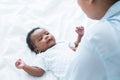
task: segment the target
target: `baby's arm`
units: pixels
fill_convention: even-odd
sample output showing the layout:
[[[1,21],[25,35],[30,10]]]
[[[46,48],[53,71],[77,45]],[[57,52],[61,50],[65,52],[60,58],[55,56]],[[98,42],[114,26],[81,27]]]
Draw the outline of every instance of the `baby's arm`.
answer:
[[[33,67],[28,65],[24,63],[25,62],[20,59],[16,61],[15,65],[18,69],[22,69],[28,73],[33,76],[41,76],[46,72],[42,69],[37,67]]]
[[[78,35],[76,41],[74,43],[75,46],[73,47],[69,47],[74,51],[76,51],[77,46],[78,48],[78,44],[79,44],[84,33],[84,27],[82,26],[76,27],[76,30],[75,30]]]
[[[82,26],[76,27],[76,30],[75,30],[78,35],[77,40],[75,42],[75,47],[78,47],[78,43],[79,44],[84,33],[84,27]]]

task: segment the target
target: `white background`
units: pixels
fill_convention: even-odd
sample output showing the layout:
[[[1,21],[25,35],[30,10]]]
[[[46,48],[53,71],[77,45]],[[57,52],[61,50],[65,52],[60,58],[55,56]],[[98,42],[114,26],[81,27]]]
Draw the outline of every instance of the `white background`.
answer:
[[[27,64],[31,64],[34,63],[34,60],[36,56],[34,53],[30,52],[30,51],[27,46],[26,41],[26,36],[29,30],[30,30],[33,28],[40,26],[47,29],[49,31],[54,35],[55,35],[56,39],[59,40],[63,39],[69,41],[73,41],[75,40],[77,35],[74,30],[76,26],[82,25],[86,27],[89,27],[93,22],[87,18],[81,10],[77,3],[77,0],[0,0],[0,51],[0,79],[3,80],[54,80],[54,77],[50,74],[46,75],[41,78],[36,78],[29,75],[22,70],[17,70],[14,64],[17,59],[22,58]]]

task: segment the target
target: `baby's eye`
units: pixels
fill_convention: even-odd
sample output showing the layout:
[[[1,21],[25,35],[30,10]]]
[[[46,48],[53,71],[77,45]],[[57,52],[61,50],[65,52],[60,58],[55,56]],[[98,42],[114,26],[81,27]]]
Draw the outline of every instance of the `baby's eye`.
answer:
[[[47,35],[49,35],[49,32],[44,33]]]
[[[40,37],[39,40],[40,42],[42,39],[42,37]]]

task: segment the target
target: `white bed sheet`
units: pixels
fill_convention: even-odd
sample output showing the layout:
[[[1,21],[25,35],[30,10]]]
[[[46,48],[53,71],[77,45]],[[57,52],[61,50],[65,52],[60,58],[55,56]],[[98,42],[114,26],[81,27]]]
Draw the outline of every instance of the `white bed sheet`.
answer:
[[[3,80],[56,80],[56,77],[50,72],[46,73],[43,77],[34,77],[29,75],[25,72],[22,70],[16,69],[15,64],[14,64],[16,60],[20,58],[24,60],[26,63],[31,65],[34,63],[36,55],[29,50],[25,41],[28,31],[35,27],[40,26],[47,29],[53,34],[55,35],[56,39],[62,39],[70,41],[74,41],[76,37],[76,33],[74,31],[75,27],[81,25],[87,26],[92,24],[94,22],[86,18],[82,11],[80,9],[78,5],[76,0],[0,0],[0,51],[1,49],[0,56],[0,79]]]

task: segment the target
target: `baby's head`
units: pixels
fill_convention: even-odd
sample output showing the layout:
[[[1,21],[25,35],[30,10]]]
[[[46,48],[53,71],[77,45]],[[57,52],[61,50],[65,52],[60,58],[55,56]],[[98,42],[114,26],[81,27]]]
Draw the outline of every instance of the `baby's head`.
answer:
[[[46,30],[42,28],[37,27],[37,28],[32,29],[28,34],[26,40],[27,43],[29,48],[30,48],[30,50],[35,52],[37,54],[40,52],[44,52],[45,51],[56,44],[55,37]]]

